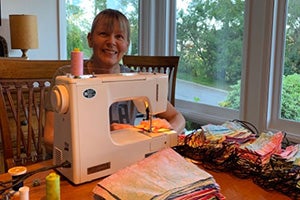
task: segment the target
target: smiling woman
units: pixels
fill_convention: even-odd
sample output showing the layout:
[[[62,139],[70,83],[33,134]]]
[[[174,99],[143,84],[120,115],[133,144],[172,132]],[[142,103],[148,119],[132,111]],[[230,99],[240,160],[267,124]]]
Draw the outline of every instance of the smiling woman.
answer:
[[[124,1],[119,0],[115,1],[110,1],[106,4],[98,4],[93,1],[86,1],[80,0],[78,1],[66,2],[66,17],[67,39],[67,55],[69,56],[71,51],[76,47],[80,48],[84,52],[85,58],[89,58],[91,56],[92,52],[87,43],[81,41],[85,41],[86,36],[89,31],[88,26],[89,28],[94,17],[102,10],[109,8],[116,9],[120,11],[129,19],[131,26],[131,31],[130,44],[127,54],[137,54],[138,36],[138,0]],[[74,15],[74,8],[78,14]]]
[[[299,122],[293,120],[294,111],[298,110],[299,105],[290,108],[292,112],[282,114],[283,109],[294,105],[289,103],[288,95],[282,99],[287,93],[280,91],[283,76],[282,72],[290,76],[292,71],[284,70],[280,65],[284,64],[285,69],[298,70],[297,63],[298,58],[296,52],[298,45],[286,45],[292,49],[286,50],[287,62],[283,59],[285,44],[290,44],[294,41],[298,41],[299,37],[284,37],[288,36],[297,36],[292,31],[298,28],[296,8],[298,1],[289,1],[285,0],[279,1],[255,0],[251,1],[239,0],[222,1],[220,0],[188,1],[179,0],[173,1],[169,4],[164,1],[141,1],[138,8],[137,1],[127,1],[121,8],[132,24],[131,29],[131,43],[128,54],[147,55],[180,55],[180,60],[177,78],[194,83],[207,85],[216,89],[222,88],[233,92],[220,103],[209,101],[204,103],[201,96],[204,92],[191,93],[187,87],[184,91],[188,98],[178,96],[176,100],[176,108],[182,112],[186,118],[200,124],[213,123],[221,123],[229,119],[239,119],[250,121],[257,126],[259,130],[283,130],[289,132],[288,136],[293,136],[293,140],[298,138],[300,142],[299,127]],[[130,3],[137,10],[128,12],[124,11]],[[81,18],[76,16],[76,20],[68,20],[68,28]],[[68,35],[68,45],[72,45],[72,41],[81,41],[77,39],[71,40]],[[292,118],[286,118],[286,114],[291,114]],[[107,6],[96,5],[100,9]],[[175,1],[178,7],[172,5]],[[217,22],[214,27],[211,22]],[[180,88],[179,81],[176,86]],[[298,99],[296,95],[291,98]],[[287,13],[291,16],[287,19]],[[287,85],[289,85],[289,81],[285,81]],[[288,88],[297,91],[293,87]],[[73,13],[68,9],[69,14]],[[291,80],[294,77],[287,77]],[[81,23],[83,28],[85,23]],[[68,49],[72,50],[73,46]]]

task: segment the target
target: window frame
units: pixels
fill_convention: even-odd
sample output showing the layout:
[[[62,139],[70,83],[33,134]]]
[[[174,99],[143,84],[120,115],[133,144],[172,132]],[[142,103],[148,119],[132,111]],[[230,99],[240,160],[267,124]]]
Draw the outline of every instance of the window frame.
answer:
[[[295,121],[288,120],[280,118],[281,114],[280,108],[281,102],[282,81],[282,77],[284,69],[285,45],[285,39],[286,35],[285,29],[287,21],[288,5],[288,0],[283,0],[279,1],[277,0],[275,10],[276,16],[274,16],[274,30],[273,32],[277,34],[273,36],[273,41],[274,51],[272,56],[274,61],[273,66],[272,64],[273,72],[272,81],[270,85],[272,89],[270,92],[270,97],[272,97],[270,103],[269,111],[270,115],[269,115],[267,128],[271,130],[283,130],[287,133],[289,138],[294,141],[300,141],[300,137],[299,133],[300,127],[300,123]]]
[[[300,123],[286,120],[279,118],[280,110],[280,101],[284,53],[285,41],[285,34],[286,12],[288,0],[246,0],[246,14],[244,52],[244,66],[242,80],[242,86],[240,118],[254,124],[260,132],[265,131],[283,131],[287,133],[287,138],[295,142],[300,142]]]
[[[285,30],[287,6],[288,0],[245,0],[245,26],[244,39],[242,80],[241,93],[241,102],[239,115],[237,112],[212,106],[198,104],[180,100],[176,100],[176,107],[184,114],[186,118],[202,124],[211,123],[222,123],[227,120],[237,118],[248,121],[255,125],[260,132],[265,131],[283,131],[287,133],[287,138],[295,142],[300,142],[300,123],[288,120],[280,119],[280,101],[284,53],[285,41]]]
[[[176,0],[164,1],[159,0],[153,1],[139,1],[140,8],[139,15],[139,55],[155,55],[159,56],[170,55],[176,55]]]
[[[245,6],[245,22],[243,60],[242,82],[241,93],[240,119],[247,121],[255,125],[259,131],[265,131],[267,127],[268,106],[269,96],[268,94],[269,90],[271,56],[271,51],[273,11],[274,4],[274,0],[247,0]]]
[[[140,22],[139,26],[140,32],[140,44],[139,49],[140,55],[176,55],[176,0],[171,0],[169,1],[140,1]],[[239,118],[239,112],[231,109],[214,106],[182,100],[176,99],[175,102],[176,109],[178,109],[184,116],[187,119],[200,124],[213,123],[222,123],[227,120]],[[159,23],[154,23],[157,21]]]
[[[58,14],[59,18],[58,23],[59,31],[58,35],[59,45],[59,51],[58,49],[59,55],[59,59],[63,60],[67,58],[67,34],[66,29],[67,25],[66,20],[66,6],[65,0],[59,0],[58,3]]]

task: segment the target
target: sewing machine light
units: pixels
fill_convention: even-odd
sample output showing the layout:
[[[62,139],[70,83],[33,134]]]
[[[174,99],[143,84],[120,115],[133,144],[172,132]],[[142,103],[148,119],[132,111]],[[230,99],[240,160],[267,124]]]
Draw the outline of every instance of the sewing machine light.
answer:
[[[149,99],[146,97],[142,97],[134,99],[133,98],[133,102],[138,111],[142,114],[148,114],[150,107],[149,103]]]
[[[146,110],[148,107],[149,109],[149,103],[146,101],[144,102]]]

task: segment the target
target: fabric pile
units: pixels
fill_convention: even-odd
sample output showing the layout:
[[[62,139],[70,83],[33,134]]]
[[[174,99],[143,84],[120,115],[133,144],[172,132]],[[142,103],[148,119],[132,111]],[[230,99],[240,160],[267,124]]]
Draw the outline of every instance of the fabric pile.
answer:
[[[289,196],[293,199],[300,199],[300,144],[291,145],[283,132],[263,132],[259,134],[252,129],[237,121],[232,121],[219,125],[210,125],[201,126],[201,128],[186,135],[179,136],[179,145],[174,149],[182,155],[198,161],[205,167],[214,170],[228,171],[241,178],[251,178],[257,184],[266,189],[279,191]]]
[[[260,174],[262,169],[264,168],[267,163],[269,163],[270,159],[273,154],[280,153],[282,149],[281,144],[285,135],[281,132],[274,133],[270,132],[264,133],[263,131],[255,141],[242,144],[237,148],[237,166],[235,170],[236,174],[242,177],[251,176],[256,173]]]
[[[222,170],[230,170],[230,166],[232,166],[236,161],[236,151],[238,147],[242,144],[246,142],[253,141],[256,139],[256,134],[251,131],[243,126],[239,123],[232,121],[228,121],[221,125],[216,125],[210,124],[203,126],[199,129],[187,135],[179,136],[179,144],[176,150],[182,155],[201,162],[208,168],[212,168]]]
[[[254,182],[264,188],[269,189],[274,189],[283,193],[289,196],[293,199],[300,199],[300,143],[295,145],[291,145],[287,147],[279,153],[276,153],[271,156],[270,161],[262,170],[259,176],[254,177]]]
[[[209,124],[201,127],[207,141],[211,143],[216,143],[216,142],[220,143],[225,142],[230,142],[243,143],[255,138],[255,135],[250,131],[244,127],[240,124],[233,121],[228,121],[221,125],[217,125]]]
[[[177,153],[172,148],[167,148],[156,153],[130,166],[123,169],[100,181],[94,189],[95,199],[157,199],[170,199],[179,200],[183,199],[190,200],[195,199],[199,200],[203,199],[226,199],[220,192],[220,188],[211,175],[185,159]]]

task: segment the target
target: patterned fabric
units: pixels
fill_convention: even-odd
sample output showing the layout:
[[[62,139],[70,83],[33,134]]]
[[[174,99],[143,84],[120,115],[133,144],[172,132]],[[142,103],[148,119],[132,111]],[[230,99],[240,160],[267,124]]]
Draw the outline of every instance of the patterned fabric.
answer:
[[[173,148],[182,155],[198,161],[206,168],[230,172],[241,178],[251,178],[255,183],[268,190],[275,190],[283,193],[294,199],[300,200],[300,144],[291,144],[288,140],[283,132],[264,132],[259,134],[255,127],[246,128],[241,126],[236,120],[219,125],[210,124],[203,126],[199,129],[188,134],[179,136],[179,145]],[[248,134],[252,132],[256,134]]]
[[[259,162],[256,164],[263,164],[261,165],[268,163],[272,154],[281,152],[281,145],[284,136],[282,132],[273,133],[271,132],[265,133],[263,132],[254,142],[250,143],[246,143],[242,145],[238,148],[239,154],[238,153],[239,158],[243,158],[248,160],[254,163]]]
[[[220,192],[219,186],[211,175],[185,159],[170,148],[167,148],[156,153],[128,167],[122,169],[99,182],[93,191],[97,198],[95,199],[142,199],[151,199],[155,200],[162,199],[199,199],[225,199],[223,195]]]

